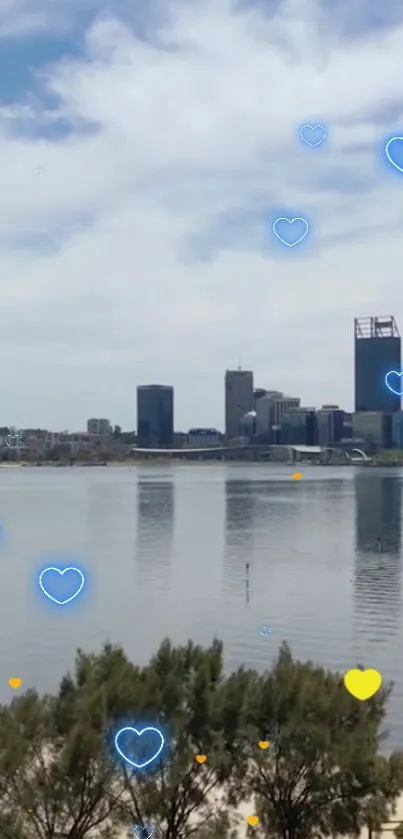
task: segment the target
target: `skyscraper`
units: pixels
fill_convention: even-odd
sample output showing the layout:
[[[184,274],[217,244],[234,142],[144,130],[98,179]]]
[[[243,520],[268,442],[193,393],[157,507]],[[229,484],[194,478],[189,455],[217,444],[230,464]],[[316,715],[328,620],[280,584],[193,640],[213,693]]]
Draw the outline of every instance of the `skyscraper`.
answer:
[[[321,409],[317,410],[316,414],[317,418],[318,440],[318,445],[326,447],[335,443],[339,443],[342,439],[344,434],[344,411],[335,405],[324,405]]]
[[[172,386],[158,385],[143,385],[137,387],[137,441],[139,447],[156,448],[169,447],[173,445],[174,425],[174,391]]]
[[[394,316],[387,317],[378,317],[356,318],[354,322],[355,328],[355,412],[373,411],[387,413],[393,413],[401,409],[401,397],[392,393],[385,385],[385,377],[390,370],[401,371],[401,339]]]
[[[288,396],[278,391],[267,391],[257,399],[255,390],[256,428],[258,435],[269,435],[271,438],[270,442],[274,443],[278,442],[278,437],[281,426],[283,416],[291,410],[300,407],[300,398]]]
[[[253,376],[253,371],[245,371],[240,368],[236,370],[227,370],[225,374],[225,434],[227,439],[234,439],[240,437],[240,427],[241,421],[245,414],[253,409],[254,405]]]

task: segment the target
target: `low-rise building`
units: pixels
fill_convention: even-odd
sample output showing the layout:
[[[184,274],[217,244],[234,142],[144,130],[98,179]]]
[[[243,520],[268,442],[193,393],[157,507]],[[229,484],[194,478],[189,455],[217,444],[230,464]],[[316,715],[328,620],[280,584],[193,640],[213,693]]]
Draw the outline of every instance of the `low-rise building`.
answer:
[[[109,420],[104,418],[92,418],[87,421],[87,433],[91,435],[104,436],[110,435],[112,432],[112,426]]]
[[[221,438],[220,432],[214,428],[191,428],[187,434],[186,445],[190,448],[204,448],[210,446],[220,446]]]
[[[391,415],[376,411],[367,411],[363,412],[355,412],[353,416],[353,426],[354,438],[361,438],[372,446],[373,450],[381,448],[390,448],[392,444],[392,419]]]
[[[392,417],[392,443],[393,447],[399,449],[403,449],[403,411],[399,411],[394,413]]]

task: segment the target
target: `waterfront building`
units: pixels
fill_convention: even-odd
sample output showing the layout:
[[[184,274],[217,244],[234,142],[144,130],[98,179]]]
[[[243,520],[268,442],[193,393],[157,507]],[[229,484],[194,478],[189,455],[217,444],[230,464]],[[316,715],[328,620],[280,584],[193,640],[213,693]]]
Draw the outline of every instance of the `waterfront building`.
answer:
[[[111,424],[109,420],[104,418],[92,418],[87,421],[87,433],[91,435],[104,436],[110,435],[112,432],[112,428]]]
[[[174,438],[174,390],[172,386],[154,384],[150,385],[142,385],[137,387],[137,444],[139,448],[157,448],[172,447]]]
[[[280,428],[282,423],[283,416],[291,411],[299,409],[301,404],[301,398],[287,395],[282,392],[274,391],[268,391],[268,395],[272,401],[272,409],[271,416],[272,426]]]
[[[389,371],[401,372],[401,340],[394,316],[378,317],[356,318],[354,322],[355,334],[355,413],[361,413],[366,411],[390,414],[401,410],[401,397],[390,392],[385,383],[385,377]]]
[[[243,418],[254,406],[253,372],[240,369],[234,370],[227,370],[225,374],[225,435],[227,440],[235,439],[239,437],[241,433],[240,426]]]
[[[173,440],[173,445],[175,449],[186,448],[188,445],[188,435],[184,432],[174,431]]]
[[[387,448],[391,447],[392,441],[392,415],[381,412],[369,411],[363,412],[355,412],[353,416],[353,428],[354,438],[362,439],[367,443],[371,445],[373,451],[380,448]]]
[[[344,412],[342,440],[348,440],[353,438],[353,413],[348,412]]]
[[[189,430],[186,440],[186,445],[190,448],[204,448],[210,446],[218,446],[221,442],[221,436],[219,431],[214,428],[193,428]]]
[[[280,435],[281,441],[281,445],[292,445],[317,446],[317,420],[315,407],[295,407],[282,416]]]
[[[273,438],[272,442],[278,442],[276,438],[276,433],[281,427],[283,416],[290,411],[300,407],[300,398],[288,396],[278,391],[266,391],[259,399],[255,399],[256,421],[256,433],[259,435],[269,435]]]
[[[251,410],[241,419],[240,428],[240,435],[244,440],[251,441],[255,437],[256,433],[256,410]]]
[[[392,415],[392,444],[393,448],[403,449],[403,411],[398,411]]]
[[[318,445],[326,447],[341,441],[343,437],[344,419],[344,411],[337,406],[333,405],[324,405],[317,412]]]
[[[260,398],[255,402],[256,424],[256,433],[258,436],[271,434],[272,422],[272,411],[273,403],[271,397],[266,394]]]

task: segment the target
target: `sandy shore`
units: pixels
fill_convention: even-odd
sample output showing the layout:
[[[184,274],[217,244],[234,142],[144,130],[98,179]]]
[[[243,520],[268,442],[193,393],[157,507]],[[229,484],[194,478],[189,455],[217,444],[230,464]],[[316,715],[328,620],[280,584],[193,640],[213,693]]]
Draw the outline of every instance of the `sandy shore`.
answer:
[[[253,799],[249,803],[246,801],[240,803],[237,809],[237,813],[239,817],[239,825],[237,835],[239,839],[246,839],[248,826],[246,821],[248,817],[255,814]],[[385,823],[382,830],[376,839],[394,839],[393,832],[399,822],[403,822],[403,793],[397,801],[396,814],[392,817],[393,821]],[[368,839],[369,835],[368,828],[364,828],[360,834],[360,839]],[[119,839],[127,839],[133,833],[123,830],[119,836]],[[215,793],[214,798],[219,805],[220,795]]]

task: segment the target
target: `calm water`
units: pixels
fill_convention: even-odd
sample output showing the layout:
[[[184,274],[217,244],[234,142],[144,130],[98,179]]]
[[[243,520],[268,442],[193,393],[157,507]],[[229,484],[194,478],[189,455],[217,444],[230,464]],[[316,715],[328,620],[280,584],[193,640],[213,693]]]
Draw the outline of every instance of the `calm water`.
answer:
[[[72,667],[76,647],[97,651],[106,639],[122,644],[136,663],[146,663],[165,635],[177,642],[193,641],[208,644],[215,633],[224,641],[228,668],[243,664],[261,669],[268,667],[282,639],[288,640],[294,654],[344,672],[359,663],[376,668],[395,683],[388,722],[390,746],[403,747],[403,710],[401,536],[403,471],[303,467],[303,480],[292,481],[290,466],[193,464],[130,468],[0,469],[0,519],[3,523],[0,553],[0,701],[10,699],[9,676],[21,676],[24,686],[52,691],[65,671]],[[39,592],[37,580],[40,567],[62,560],[82,566],[88,575],[87,593],[81,602],[62,608],[52,607]],[[261,638],[259,629],[262,622],[274,630],[268,638]],[[245,562],[250,562],[249,599],[245,583]],[[384,537],[384,554],[377,553],[377,536]]]

